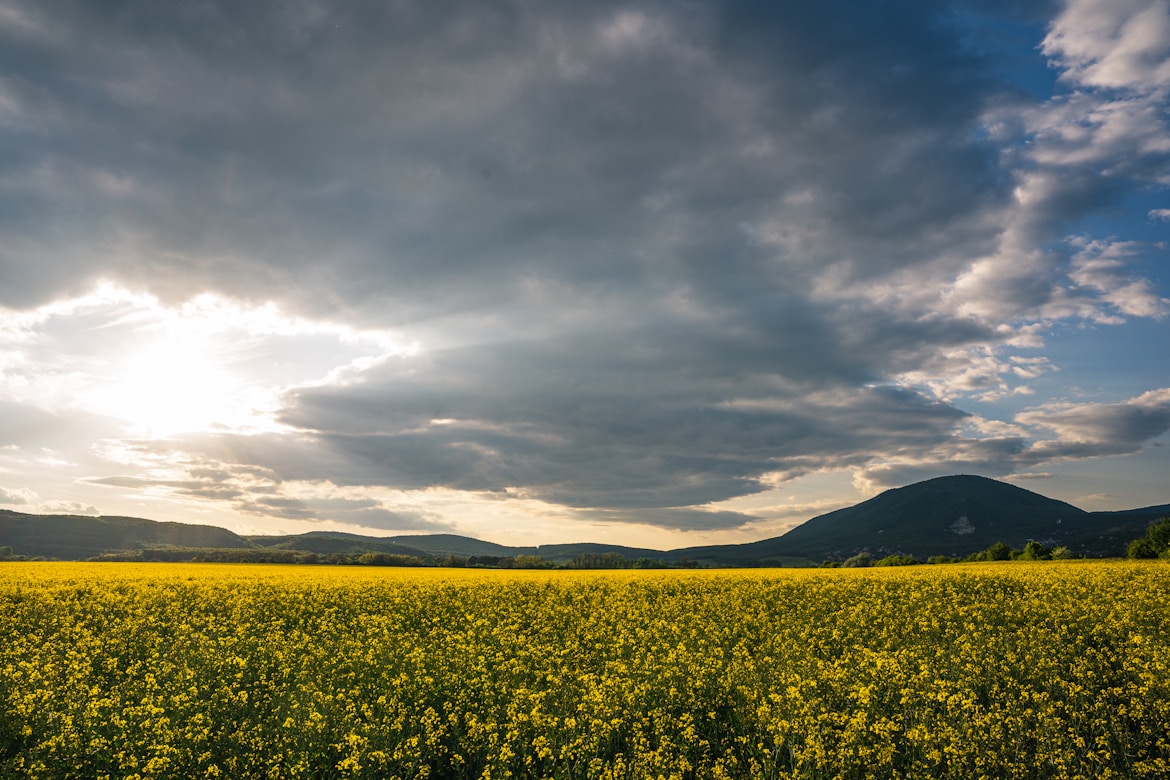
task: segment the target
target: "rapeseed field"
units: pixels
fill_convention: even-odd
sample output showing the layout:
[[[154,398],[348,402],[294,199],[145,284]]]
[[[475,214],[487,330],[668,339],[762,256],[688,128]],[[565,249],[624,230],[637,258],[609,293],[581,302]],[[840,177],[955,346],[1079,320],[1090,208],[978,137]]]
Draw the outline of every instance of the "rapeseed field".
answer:
[[[592,573],[141,564],[0,564],[0,778],[1170,778],[1170,568],[1161,563],[1046,562],[846,570]]]

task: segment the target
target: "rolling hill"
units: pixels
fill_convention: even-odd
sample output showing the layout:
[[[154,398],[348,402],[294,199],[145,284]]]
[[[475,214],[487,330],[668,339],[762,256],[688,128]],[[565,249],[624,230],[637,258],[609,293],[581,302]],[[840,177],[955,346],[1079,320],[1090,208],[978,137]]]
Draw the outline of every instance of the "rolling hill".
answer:
[[[386,553],[426,558],[538,555],[552,561],[567,561],[579,554],[617,553],[627,558],[688,559],[711,565],[806,565],[826,560],[842,560],[863,550],[879,557],[895,553],[912,555],[922,560],[933,555],[965,556],[1001,541],[1019,549],[1032,539],[1048,546],[1064,545],[1079,554],[1097,557],[1122,556],[1128,542],[1143,535],[1149,522],[1170,514],[1170,505],[1114,512],[1090,512],[1006,483],[981,477],[962,475],[933,479],[888,491],[854,506],[816,517],[780,536],[746,544],[694,547],[665,551],[595,543],[577,543],[513,547],[451,534],[374,537],[338,532],[313,532],[295,535],[243,537],[219,527],[157,522],[141,518],[34,515],[0,509],[0,546],[10,546],[17,555],[75,560],[128,551],[168,548],[240,549],[351,555]]]
[[[249,541],[224,528],[171,522],[159,522],[146,519],[114,516],[33,515],[0,509],[0,546],[11,546],[15,553],[31,557],[44,557],[74,560],[93,557],[105,553],[161,547],[237,549],[253,547]]]
[[[923,560],[932,555],[965,556],[1001,541],[1017,549],[1034,540],[1048,546],[1067,546],[1076,553],[1095,557],[1122,556],[1129,541],[1142,535],[1148,522],[1170,513],[1168,506],[1118,512],[1087,512],[1072,505],[1002,482],[977,476],[963,475],[942,477],[890,490],[856,505],[813,518],[781,536],[747,544],[693,548],[670,553],[721,563],[765,561],[783,557],[838,561],[863,551],[879,557],[891,554],[908,554]]]

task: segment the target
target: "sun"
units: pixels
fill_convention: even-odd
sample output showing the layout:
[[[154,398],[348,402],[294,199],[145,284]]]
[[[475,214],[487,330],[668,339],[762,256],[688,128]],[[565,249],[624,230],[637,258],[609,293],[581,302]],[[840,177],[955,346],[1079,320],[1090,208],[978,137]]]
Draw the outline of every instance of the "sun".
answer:
[[[220,429],[253,428],[262,420],[257,408],[259,390],[231,368],[231,361],[222,346],[206,338],[192,335],[171,338],[154,340],[126,354],[112,358],[108,379],[91,397],[91,406],[95,411],[125,422],[139,435],[161,437]]]
[[[364,374],[391,356],[410,356],[419,350],[417,342],[407,342],[398,333],[380,329],[357,329],[335,323],[286,315],[272,302],[253,307],[206,292],[183,302],[166,304],[148,294],[133,292],[109,282],[78,298],[59,301],[10,327],[7,342],[2,315],[0,321],[0,357],[0,389],[14,388],[28,395],[29,402],[45,408],[78,411],[115,421],[119,430],[130,436],[169,438],[193,433],[226,432],[245,434],[289,431],[279,414],[293,389],[361,381]],[[23,368],[26,355],[40,355],[47,368],[39,376]]]

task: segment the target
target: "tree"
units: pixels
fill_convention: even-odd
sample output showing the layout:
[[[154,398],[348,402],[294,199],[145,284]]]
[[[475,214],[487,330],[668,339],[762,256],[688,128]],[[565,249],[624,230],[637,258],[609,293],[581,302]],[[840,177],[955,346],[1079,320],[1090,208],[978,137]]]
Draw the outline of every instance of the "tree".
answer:
[[[867,552],[861,552],[849,558],[843,562],[842,567],[854,568],[855,567],[870,567],[873,563],[873,558],[871,554]]]
[[[900,555],[894,554],[881,559],[874,562],[873,566],[898,566],[917,565],[922,563],[912,555]]]
[[[1127,558],[1132,559],[1155,559],[1159,557],[1159,552],[1154,546],[1148,538],[1143,537],[1132,541],[1127,547]]]
[[[1011,547],[1002,541],[998,541],[986,550],[987,556],[987,560],[996,561],[1001,561],[1010,560],[1012,551]]]
[[[357,562],[362,565],[385,566],[419,566],[423,563],[421,559],[415,556],[379,552],[363,553],[358,557]]]
[[[1170,550],[1170,517],[1160,519],[1147,528],[1147,537],[1158,552],[1160,557],[1165,557]]]
[[[1127,557],[1137,559],[1170,558],[1170,516],[1158,520],[1147,527],[1145,536],[1130,543],[1127,549]]]
[[[594,552],[584,552],[576,554],[569,563],[567,567],[578,569],[618,569],[629,568],[629,561],[621,554],[613,551],[600,553]]]
[[[1051,551],[1036,541],[1029,541],[1019,557],[1022,560],[1049,560],[1053,557]]]

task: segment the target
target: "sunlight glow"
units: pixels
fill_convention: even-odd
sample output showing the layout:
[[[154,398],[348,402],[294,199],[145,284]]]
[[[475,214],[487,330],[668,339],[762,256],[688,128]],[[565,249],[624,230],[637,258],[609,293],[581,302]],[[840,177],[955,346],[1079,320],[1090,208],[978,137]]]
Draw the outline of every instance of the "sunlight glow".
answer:
[[[219,428],[248,429],[268,427],[261,407],[270,406],[275,400],[271,391],[249,386],[244,378],[231,370],[230,365],[212,342],[196,335],[188,334],[174,341],[159,340],[131,353],[114,357],[114,369],[108,382],[94,393],[89,404],[93,410],[129,423],[137,435],[162,436]]]
[[[395,355],[414,355],[419,348],[387,330],[364,329],[286,315],[272,302],[251,306],[206,293],[174,305],[106,282],[83,296],[56,301],[29,312],[0,312],[0,398],[53,412],[81,411],[118,421],[128,435],[139,437],[171,437],[179,434],[229,430],[241,434],[285,429],[277,420],[283,394],[293,388],[361,382],[365,373]]]

